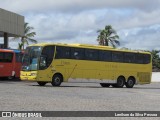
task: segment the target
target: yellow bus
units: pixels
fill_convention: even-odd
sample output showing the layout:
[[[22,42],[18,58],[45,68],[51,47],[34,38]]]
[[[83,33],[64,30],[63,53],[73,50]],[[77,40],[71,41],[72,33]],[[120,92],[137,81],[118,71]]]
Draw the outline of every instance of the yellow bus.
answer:
[[[54,86],[60,86],[62,82],[95,82],[99,83],[103,87],[109,87],[110,85],[114,87],[118,87],[122,88],[124,85],[128,88],[132,88],[136,84],[148,84],[151,82],[152,64],[151,55],[149,52],[145,52],[126,50],[121,50],[115,49],[111,47],[105,46],[88,45],[78,44],[35,44],[27,47],[24,55],[23,60],[22,68],[20,76],[21,80],[36,81],[40,86],[44,86],[46,83],[50,83]]]

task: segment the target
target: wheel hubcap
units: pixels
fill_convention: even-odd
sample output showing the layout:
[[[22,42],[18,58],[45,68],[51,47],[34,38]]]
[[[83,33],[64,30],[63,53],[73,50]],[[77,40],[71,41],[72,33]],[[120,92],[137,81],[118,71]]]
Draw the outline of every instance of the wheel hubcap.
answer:
[[[118,84],[119,86],[123,86],[123,80],[119,80]]]
[[[57,76],[57,78],[55,78],[55,82],[57,85],[60,81],[60,80]]]
[[[133,85],[133,81],[131,80],[129,80],[128,83],[128,85],[132,86]]]

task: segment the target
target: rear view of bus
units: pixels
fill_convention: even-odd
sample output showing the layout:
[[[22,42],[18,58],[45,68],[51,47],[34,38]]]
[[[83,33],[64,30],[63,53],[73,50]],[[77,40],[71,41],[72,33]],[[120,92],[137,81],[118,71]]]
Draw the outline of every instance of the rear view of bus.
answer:
[[[62,82],[78,82],[85,83],[94,82],[98,83],[103,87],[108,87],[110,86],[122,88],[124,85],[128,88],[132,88],[136,84],[148,84],[151,82],[152,68],[152,60],[150,52],[145,52],[126,50],[122,50],[114,49],[110,47],[98,46],[91,45],[71,44],[35,44],[37,45],[32,45],[27,48],[24,55],[22,68],[20,76],[21,80],[25,80],[36,81],[40,86],[44,86],[46,83],[50,83],[54,86],[60,86]]]
[[[14,57],[14,52],[11,50],[0,49],[0,69],[1,73],[0,71],[0,77],[5,77],[12,78],[13,77],[15,73],[14,68],[14,64],[13,66],[14,62],[14,59],[13,61]]]
[[[20,72],[22,63],[21,64],[22,59],[22,55],[21,51],[17,50],[5,49],[0,49],[0,77],[3,78],[12,79],[16,77],[17,78],[21,77],[20,76]]]

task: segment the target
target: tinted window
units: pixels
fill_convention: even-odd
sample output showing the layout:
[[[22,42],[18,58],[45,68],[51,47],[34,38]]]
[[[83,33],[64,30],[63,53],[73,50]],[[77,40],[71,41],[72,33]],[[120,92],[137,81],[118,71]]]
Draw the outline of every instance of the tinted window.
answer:
[[[55,46],[48,46],[44,47],[42,51],[42,55],[46,56],[46,62],[47,68],[51,63],[52,61],[54,56],[54,52]]]
[[[56,49],[56,59],[64,59],[62,58],[66,59],[70,59],[71,58],[70,55],[70,48],[69,47],[57,46]]]
[[[0,52],[0,59],[1,61],[4,57],[3,58],[4,54],[3,52]]]
[[[13,53],[1,52],[0,55],[0,62],[12,62],[13,57]]]
[[[22,62],[22,60],[23,54],[21,53],[16,53],[16,62]]]
[[[98,50],[88,49],[86,49],[85,52],[85,59],[88,60],[96,60],[94,61],[98,60]]]
[[[83,60],[84,58],[84,49],[80,48],[71,48],[71,57],[72,59],[76,59]]]
[[[145,54],[143,58],[144,60],[143,59],[144,63],[145,64],[146,64],[150,63],[151,59],[151,55],[147,54]]]
[[[133,53],[124,53],[124,62],[129,63],[134,63],[135,61],[135,54]]]
[[[99,60],[102,61],[111,61],[112,57],[111,54],[112,56],[111,51],[99,51]]]
[[[135,62],[136,63],[143,64],[143,54],[136,53]]]
[[[112,61],[115,62],[123,62],[123,53],[121,52],[112,52]]]

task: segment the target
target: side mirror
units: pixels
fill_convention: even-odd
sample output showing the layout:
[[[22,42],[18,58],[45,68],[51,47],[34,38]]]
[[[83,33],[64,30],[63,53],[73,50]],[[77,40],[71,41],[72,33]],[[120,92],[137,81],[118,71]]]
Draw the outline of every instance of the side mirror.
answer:
[[[47,67],[47,57],[43,55],[44,56],[40,56],[40,68],[43,69]]]

